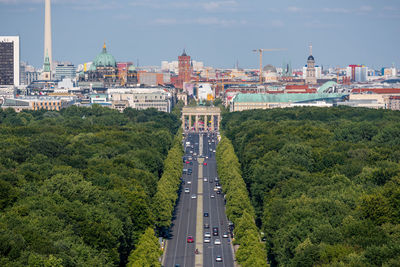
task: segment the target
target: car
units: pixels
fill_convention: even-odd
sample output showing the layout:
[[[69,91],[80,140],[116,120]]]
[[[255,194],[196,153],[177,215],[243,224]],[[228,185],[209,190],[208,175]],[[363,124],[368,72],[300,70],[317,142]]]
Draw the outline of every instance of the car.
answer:
[[[197,156],[197,153],[195,152],[194,151],[193,156]]]
[[[215,192],[218,194],[221,194],[221,190],[219,190]]]
[[[213,150],[213,153],[216,153],[216,150]]]
[[[221,245],[221,240],[219,239],[215,239],[214,241],[214,245]]]
[[[206,178],[203,179],[205,183],[206,182],[209,180]]]
[[[222,189],[223,188],[219,185],[215,187],[218,189]]]
[[[175,264],[175,267],[180,267],[180,265],[179,264]]]
[[[192,181],[187,181],[188,186],[189,185],[192,184]]]
[[[216,262],[222,262],[223,261],[221,256],[217,255],[219,256],[216,256]]]
[[[213,179],[209,179],[209,182],[212,183],[213,183]]]
[[[203,165],[206,166],[207,166],[207,162],[204,162]]]
[[[216,195],[212,194],[211,193],[210,198],[215,198],[215,196]]]
[[[217,187],[214,187],[214,190],[215,192],[219,190]]]
[[[207,159],[210,157],[206,156],[206,160]]]
[[[194,243],[194,240],[192,236],[188,236],[187,239],[187,243]]]
[[[189,188],[185,188],[184,191],[186,193],[190,193],[190,189]]]
[[[210,243],[211,241],[211,239],[209,238],[204,238],[204,243]]]
[[[193,199],[196,199],[197,198],[196,194],[194,194],[190,197]]]
[[[213,227],[213,234],[214,236],[218,236],[219,234],[218,227]]]
[[[222,237],[224,238],[228,238],[229,236],[227,232],[226,232],[224,233],[223,233]]]
[[[209,217],[209,213],[208,212],[204,212],[204,217]]]
[[[184,162],[187,164],[188,164],[191,162],[189,161]]]
[[[205,223],[204,226],[205,229],[209,229],[209,224]]]
[[[205,232],[204,235],[205,238],[211,238],[211,236],[210,232]]]

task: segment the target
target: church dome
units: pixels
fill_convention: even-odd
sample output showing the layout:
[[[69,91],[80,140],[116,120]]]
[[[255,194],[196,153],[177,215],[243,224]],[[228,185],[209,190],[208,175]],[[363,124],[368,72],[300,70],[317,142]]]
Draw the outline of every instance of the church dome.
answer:
[[[112,55],[108,53],[106,49],[106,45],[104,44],[102,52],[98,55],[96,57],[93,62],[94,66],[97,67],[116,67],[116,63],[115,59]]]
[[[313,60],[311,61],[315,61],[314,57],[311,55],[308,57],[308,61]]]
[[[128,69],[128,72],[132,72],[136,71],[136,67],[134,65],[130,65]]]
[[[263,71],[265,72],[267,72],[272,73],[270,72],[276,73],[277,71],[275,67],[273,65],[269,64],[265,66],[264,65]]]

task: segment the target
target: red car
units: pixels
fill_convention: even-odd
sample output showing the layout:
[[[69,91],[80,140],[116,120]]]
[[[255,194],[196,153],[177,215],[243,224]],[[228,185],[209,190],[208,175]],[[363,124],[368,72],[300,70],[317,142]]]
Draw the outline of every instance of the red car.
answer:
[[[194,241],[193,237],[192,236],[188,236],[187,239],[187,243],[193,243]]]
[[[189,161],[184,162],[187,164],[188,164],[191,162]]]
[[[203,165],[206,166],[207,164],[208,163],[204,162]]]

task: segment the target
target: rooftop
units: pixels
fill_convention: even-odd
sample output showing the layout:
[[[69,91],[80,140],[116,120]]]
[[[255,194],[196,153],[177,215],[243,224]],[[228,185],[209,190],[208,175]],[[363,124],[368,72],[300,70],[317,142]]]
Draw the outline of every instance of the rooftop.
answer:
[[[239,94],[233,99],[234,103],[293,103],[298,103],[312,101],[334,100],[341,99],[349,95],[348,94],[332,93],[300,93],[296,94]]]

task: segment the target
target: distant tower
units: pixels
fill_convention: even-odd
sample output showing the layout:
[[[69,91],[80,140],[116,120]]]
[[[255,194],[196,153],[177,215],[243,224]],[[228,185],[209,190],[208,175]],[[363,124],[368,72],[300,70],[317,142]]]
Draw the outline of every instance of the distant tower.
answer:
[[[191,68],[192,70],[191,61],[191,57],[187,55],[185,50],[184,50],[181,56],[178,57],[179,65],[178,63],[179,69],[179,73],[178,78],[179,82],[178,83],[178,87],[183,88],[183,83],[188,82],[190,82],[191,78]]]
[[[51,4],[50,0],[45,0],[45,18],[44,37],[44,61],[45,63],[46,59],[47,56],[50,63],[50,69],[52,69],[52,63],[53,65],[52,56],[52,40],[51,21]]]
[[[46,55],[44,62],[44,65],[42,75],[42,80],[51,80],[51,66],[49,58],[47,54]]]
[[[315,84],[317,83],[316,74],[315,64],[315,60],[312,54],[312,44],[310,44],[310,54],[307,60],[306,79],[306,83],[309,84]]]

